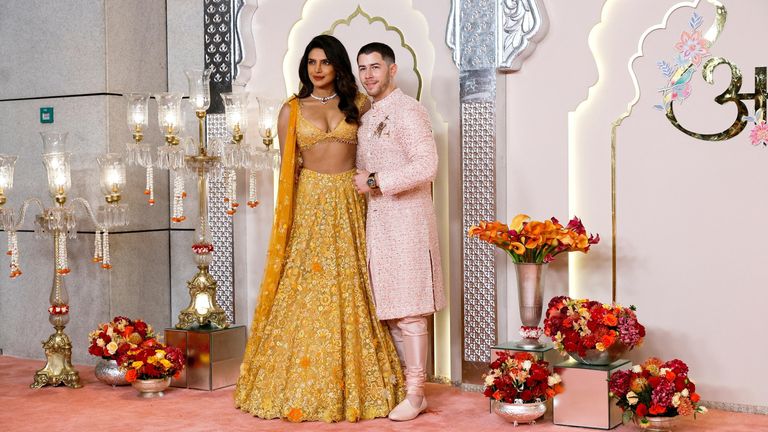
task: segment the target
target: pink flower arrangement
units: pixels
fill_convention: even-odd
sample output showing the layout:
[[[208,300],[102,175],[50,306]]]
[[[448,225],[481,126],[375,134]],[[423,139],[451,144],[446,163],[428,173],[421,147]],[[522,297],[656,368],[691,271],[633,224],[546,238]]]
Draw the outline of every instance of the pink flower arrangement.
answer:
[[[516,352],[512,354],[502,351],[497,352],[498,358],[490,364],[490,370],[484,377],[486,387],[483,395],[497,401],[507,403],[523,403],[542,402],[563,391],[560,375],[549,372],[549,363],[543,360],[539,360],[530,352]]]
[[[581,356],[585,356],[587,350],[606,351],[616,344],[622,344],[630,349],[641,344],[645,335],[645,327],[638,322],[634,306],[624,307],[613,304],[603,304],[599,302],[586,299],[574,299],[564,296],[558,296],[551,299],[548,306],[544,323],[544,333],[553,340],[554,345],[561,353],[566,352],[577,353]]]
[[[641,365],[635,365],[629,370],[617,371],[612,374],[609,383],[610,396],[617,399],[617,405],[621,407],[627,420],[633,420],[642,427],[649,427],[648,416],[668,417],[693,415],[707,412],[706,407],[699,405],[700,397],[696,392],[696,386],[688,376],[689,368],[683,361],[676,359],[664,362],[652,356]]]
[[[141,320],[133,320],[120,316],[116,316],[111,322],[105,323],[101,323],[97,329],[89,333],[89,346],[88,350],[89,354],[100,357],[107,360],[117,360],[119,356],[125,353],[130,349],[137,346],[148,339],[154,339],[153,327]]]

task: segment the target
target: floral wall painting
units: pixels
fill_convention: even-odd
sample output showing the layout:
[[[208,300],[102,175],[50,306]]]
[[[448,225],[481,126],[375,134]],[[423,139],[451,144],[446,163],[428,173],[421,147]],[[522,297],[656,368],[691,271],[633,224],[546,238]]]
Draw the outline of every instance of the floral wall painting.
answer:
[[[678,42],[674,44],[676,55],[672,64],[664,60],[657,61],[657,66],[668,82],[659,90],[662,101],[653,107],[664,112],[671,123],[682,132],[695,138],[708,141],[721,141],[730,139],[738,135],[751,123],[752,127],[748,137],[752,145],[768,146],[768,127],[765,116],[768,93],[766,86],[766,67],[755,67],[754,92],[750,93],[742,92],[742,73],[738,66],[725,58],[713,56],[712,46],[716,38],[707,37],[708,33],[703,35],[701,29],[703,18],[694,11],[688,23],[689,28],[682,31]],[[716,85],[713,77],[715,69],[723,65],[730,67],[730,82],[723,92],[714,98],[714,102],[721,105],[736,104],[736,118],[730,126],[721,132],[713,133],[700,133],[689,130],[678,121],[674,111],[674,103],[681,104],[690,97],[693,89],[692,80],[702,64],[702,77],[708,84]],[[750,115],[747,106],[744,101],[754,100],[754,114]],[[722,31],[724,21],[713,25]]]

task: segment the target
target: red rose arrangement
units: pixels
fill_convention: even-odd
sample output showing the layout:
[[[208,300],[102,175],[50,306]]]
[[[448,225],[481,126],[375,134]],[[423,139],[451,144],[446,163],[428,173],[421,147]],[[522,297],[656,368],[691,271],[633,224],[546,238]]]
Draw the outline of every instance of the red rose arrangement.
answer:
[[[668,417],[693,415],[708,412],[704,406],[699,405],[700,397],[696,392],[696,386],[688,376],[689,368],[683,361],[676,359],[664,362],[652,356],[641,365],[634,365],[631,369],[614,372],[611,376],[609,383],[610,396],[617,399],[617,405],[621,407],[627,420],[634,419],[642,428],[649,425],[648,416]]]
[[[180,349],[173,347],[167,346],[153,339],[145,341],[137,347],[132,348],[118,358],[118,362],[121,368],[126,370],[126,381],[133,382],[137,380],[165,378],[170,377],[178,378],[184,367],[184,355]]]
[[[132,320],[128,318],[120,316],[116,316],[111,322],[105,323],[101,323],[97,329],[89,333],[89,345],[88,352],[92,355],[100,357],[107,360],[117,360],[119,356],[125,353],[131,348],[137,346],[146,340],[154,338],[153,328],[142,320]]]
[[[560,375],[549,372],[549,363],[543,360],[539,360],[532,354],[528,352],[517,352],[512,354],[502,351],[497,352],[498,358],[490,364],[490,370],[484,377],[486,387],[484,392],[485,396],[500,402],[511,403],[527,403],[544,401],[563,391]]]
[[[626,348],[631,349],[642,344],[645,333],[645,327],[638,322],[634,306],[624,307],[613,304],[603,304],[599,302],[586,299],[574,299],[564,296],[558,296],[550,300],[544,323],[544,333],[553,340],[555,348],[562,353],[569,352],[584,356],[587,350],[595,349],[602,352],[617,344],[623,344]]]

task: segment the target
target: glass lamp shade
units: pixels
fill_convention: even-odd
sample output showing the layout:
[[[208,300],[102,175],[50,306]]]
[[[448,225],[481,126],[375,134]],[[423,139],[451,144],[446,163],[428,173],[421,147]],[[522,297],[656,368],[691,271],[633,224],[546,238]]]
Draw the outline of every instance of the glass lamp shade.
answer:
[[[144,130],[148,123],[148,103],[150,96],[149,94],[133,93],[124,95],[128,103],[127,112],[127,122],[131,132],[140,132]]]
[[[272,141],[277,134],[277,119],[279,111],[282,105],[282,101],[278,99],[258,97],[259,113],[259,133],[267,146],[271,145]]]
[[[188,79],[189,89],[189,98],[195,111],[206,111],[209,107],[211,102],[210,91],[210,76],[214,68],[210,67],[204,70],[194,69],[184,71]]]
[[[100,183],[102,192],[108,199],[110,203],[110,197],[118,199],[125,186],[126,180],[126,174],[125,165],[122,156],[116,153],[109,153],[97,157],[97,161],[100,167]]]
[[[47,172],[49,191],[50,195],[54,198],[65,196],[71,187],[70,162],[70,153],[49,153],[43,155],[43,162]]]
[[[43,141],[43,154],[61,153],[65,153],[67,151],[66,146],[66,141],[68,134],[67,132],[59,133],[61,132],[40,132],[41,137]]]
[[[4,193],[8,192],[12,189],[13,185],[14,167],[18,156],[15,156],[0,154],[0,196]]]
[[[160,93],[155,95],[158,106],[158,123],[162,131],[166,135],[176,135],[179,131],[180,124],[182,119],[180,106],[181,104],[182,94],[176,93]]]
[[[221,96],[224,103],[227,126],[229,131],[233,136],[245,133],[247,126],[247,103],[248,93],[242,92],[240,93],[222,93]]]

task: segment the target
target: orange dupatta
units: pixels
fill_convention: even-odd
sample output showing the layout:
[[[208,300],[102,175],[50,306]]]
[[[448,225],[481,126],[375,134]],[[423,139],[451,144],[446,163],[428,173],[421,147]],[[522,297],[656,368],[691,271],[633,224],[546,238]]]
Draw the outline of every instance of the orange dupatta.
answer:
[[[285,263],[285,256],[292,224],[295,182],[296,156],[296,129],[298,109],[298,99],[294,97],[287,102],[290,107],[290,114],[286,140],[283,150],[275,217],[273,224],[261,288],[259,302],[255,311],[251,329],[251,335],[246,348],[245,361],[251,356],[252,350],[257,349],[260,344],[263,330],[270,313]]]

